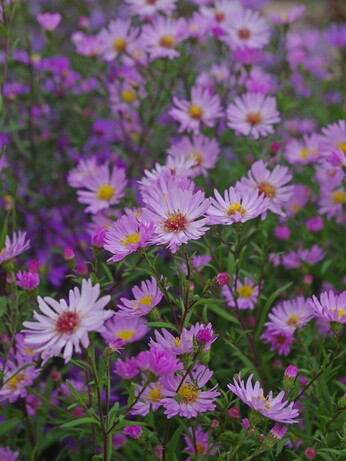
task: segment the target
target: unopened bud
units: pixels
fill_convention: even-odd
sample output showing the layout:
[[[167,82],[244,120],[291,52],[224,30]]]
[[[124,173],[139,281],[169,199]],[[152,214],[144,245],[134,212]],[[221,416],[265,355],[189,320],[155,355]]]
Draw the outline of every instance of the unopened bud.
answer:
[[[291,389],[299,373],[299,372],[298,368],[294,365],[292,364],[287,367],[284,373],[283,382],[283,389],[286,391]]]
[[[235,406],[231,407],[228,411],[228,416],[232,418],[238,418],[240,415],[240,410],[236,407]]]
[[[126,426],[123,431],[126,436],[136,439],[138,439],[142,436],[143,432],[140,426]]]
[[[220,273],[215,277],[215,279],[216,283],[221,286],[227,285],[229,283],[230,279],[230,277],[228,273],[224,272]]]
[[[317,455],[317,450],[311,447],[305,450],[304,454],[307,459],[314,459]]]

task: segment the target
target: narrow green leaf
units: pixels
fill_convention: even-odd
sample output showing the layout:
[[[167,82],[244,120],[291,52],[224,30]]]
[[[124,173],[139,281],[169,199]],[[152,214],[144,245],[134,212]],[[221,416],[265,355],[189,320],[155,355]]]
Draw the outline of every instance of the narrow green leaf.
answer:
[[[65,428],[74,427],[86,424],[97,424],[99,427],[99,423],[95,418],[91,417],[84,417],[76,419],[75,419],[66,423],[65,423],[60,426],[61,428]]]

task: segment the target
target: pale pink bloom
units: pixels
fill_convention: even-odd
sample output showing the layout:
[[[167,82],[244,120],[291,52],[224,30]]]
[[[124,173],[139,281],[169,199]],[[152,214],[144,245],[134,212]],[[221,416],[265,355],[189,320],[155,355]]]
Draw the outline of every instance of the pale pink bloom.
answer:
[[[267,396],[265,396],[258,380],[253,387],[252,380],[254,374],[251,374],[246,383],[239,376],[238,380],[234,378],[233,383],[228,385],[228,388],[235,394],[245,403],[251,408],[259,412],[266,417],[275,421],[286,424],[290,424],[298,422],[296,418],[300,415],[297,409],[293,408],[294,404],[293,402],[289,403],[285,398],[285,392],[281,391],[275,398],[271,390]]]
[[[345,173],[346,169],[346,156],[342,149],[338,148],[333,152],[326,158],[326,162],[330,163],[333,167],[342,168]]]
[[[211,257],[208,255],[196,255],[191,258],[190,263],[193,268],[198,272],[200,272],[206,264],[207,264],[211,261]],[[186,263],[181,263],[180,265],[185,275],[187,275],[187,267]]]
[[[68,184],[72,187],[77,188],[84,187],[85,179],[97,173],[98,167],[97,162],[95,157],[91,157],[90,159],[81,159],[76,167],[69,172],[67,179]]]
[[[299,211],[303,209],[308,202],[311,194],[311,190],[304,185],[300,184],[294,184],[293,187],[293,192],[288,201],[286,201],[284,206],[287,216],[292,216],[296,215]]]
[[[150,329],[145,323],[146,320],[138,317],[132,318],[122,318],[115,314],[115,315],[105,322],[105,331],[101,334],[105,342],[108,343],[115,339],[119,338],[124,341],[125,344],[135,342],[139,340],[143,337],[148,333]]]
[[[313,245],[310,249],[306,249],[300,250],[298,252],[299,256],[302,261],[307,263],[311,265],[315,264],[323,260],[325,256],[325,253],[323,249],[317,245]]]
[[[204,16],[199,12],[195,11],[192,16],[192,17],[187,19],[187,28],[186,33],[188,38],[198,38],[202,40],[204,39],[209,28],[210,24],[210,23],[209,19]]]
[[[91,213],[96,213],[118,203],[120,198],[124,196],[124,189],[126,185],[125,170],[121,168],[114,167],[111,173],[108,164],[98,165],[96,172],[87,176],[82,187],[88,190],[77,190],[78,202],[88,205],[84,212]]]
[[[41,26],[44,29],[48,31],[54,31],[61,21],[62,17],[61,17],[60,13],[41,13],[43,14],[38,14],[36,18],[38,22]]]
[[[315,177],[320,186],[322,192],[326,189],[330,190],[329,191],[342,185],[342,181],[344,175],[340,168],[335,167],[326,161],[322,161],[315,166],[316,173]]]
[[[312,135],[306,135],[300,140],[296,139],[292,139],[287,142],[286,148],[284,152],[284,155],[288,162],[294,164],[306,164],[315,162],[319,159],[320,153],[320,148],[321,136],[315,133],[310,134]]]
[[[139,369],[137,365],[136,358],[132,357],[134,358],[127,358],[123,361],[119,359],[116,361],[114,370],[113,371],[122,378],[131,380],[136,376],[138,375],[139,371]]]
[[[125,0],[128,5],[129,3],[130,7],[131,14],[135,15],[139,15],[143,17],[153,16],[159,12],[164,12],[162,13],[168,14],[172,13],[176,7],[177,0]]]
[[[294,330],[284,330],[275,328],[271,323],[271,326],[267,327],[261,337],[266,344],[270,343],[270,351],[276,351],[279,355],[283,355],[287,356],[290,352],[290,348],[295,339],[294,334]]]
[[[30,240],[26,240],[26,232],[17,231],[19,232],[14,232],[12,238],[12,242],[8,234],[5,239],[4,246],[0,251],[0,265],[4,262],[14,258],[19,255],[28,250],[30,246]]]
[[[100,51],[103,58],[108,61],[114,60],[116,57],[125,53],[131,53],[133,44],[138,35],[138,29],[131,26],[131,21],[128,19],[118,19],[110,22],[107,28],[102,29],[98,36]]]
[[[326,127],[322,129],[322,133],[323,137],[321,141],[321,149],[326,156],[330,154],[338,148],[342,150],[346,156],[346,120],[339,120],[338,122],[330,124]]]
[[[230,225],[236,222],[245,222],[251,219],[253,219],[267,211],[270,204],[269,198],[264,196],[264,194],[259,195],[257,191],[239,192],[235,187],[230,187],[229,189],[224,191],[224,196],[223,198],[215,188],[214,192],[216,199],[211,198],[211,205],[208,210],[208,216],[210,216],[210,224],[217,224]]]
[[[142,282],[140,286],[135,286],[132,288],[133,300],[129,300],[125,298],[120,298],[120,302],[123,303],[118,305],[119,311],[117,312],[117,316],[128,317],[141,317],[148,314],[156,305],[158,305],[162,298],[162,293],[158,287],[157,283],[154,277],[150,279]]]
[[[227,30],[228,26],[228,21],[231,19],[235,12],[242,10],[242,6],[240,2],[236,0],[216,0],[212,6],[201,6],[200,10],[201,14],[207,18],[210,22],[210,27],[213,28],[219,27],[223,31]]]
[[[156,343],[152,338],[150,341],[150,347],[162,349],[172,354],[177,355],[181,355],[187,353],[193,352],[193,336],[185,327],[179,336],[175,336],[163,327],[161,331],[162,335],[157,331],[159,330],[155,330],[155,335]]]
[[[34,311],[33,315],[36,322],[24,322],[23,325],[27,329],[23,331],[28,334],[25,339],[26,344],[34,347],[41,354],[45,363],[49,358],[58,356],[63,349],[63,354],[66,364],[70,361],[74,352],[81,352],[80,344],[85,348],[89,347],[89,342],[88,332],[100,332],[104,331],[104,322],[114,314],[111,310],[103,310],[110,300],[110,296],[105,296],[98,299],[100,292],[100,288],[99,284],[92,286],[91,280],[83,279],[81,290],[76,287],[69,292],[69,303],[62,299],[59,302],[50,297],[41,298],[37,298],[41,313]]]
[[[303,296],[298,298],[281,302],[275,307],[271,311],[268,315],[270,321],[264,324],[266,327],[279,330],[280,331],[289,331],[293,333],[295,329],[304,327],[312,318],[312,311],[310,306]]]
[[[256,303],[258,299],[259,289],[255,282],[250,279],[246,277],[242,281],[238,278],[236,285],[236,293],[238,294],[237,303],[238,308],[242,310],[245,309],[254,309]],[[228,307],[236,308],[236,303],[233,296],[229,286],[227,285],[223,285],[221,290],[223,295],[226,299]]]
[[[329,292],[323,292],[320,296],[320,300],[315,296],[309,299],[309,303],[315,317],[320,318],[323,320],[330,322],[346,323],[346,291],[344,291],[337,296],[331,289]]]
[[[226,34],[223,38],[233,49],[240,48],[261,49],[268,44],[271,31],[268,22],[257,11],[249,9],[236,11],[229,17],[225,30]]]
[[[245,83],[246,88],[249,93],[259,93],[266,94],[275,89],[275,84],[272,75],[263,71],[261,68],[256,67],[252,67]]]
[[[25,397],[28,393],[27,388],[33,384],[35,379],[38,377],[41,370],[35,367],[34,365],[21,368],[29,362],[27,360],[23,361],[21,357],[17,357],[16,363],[10,360],[7,362],[3,378],[3,384],[0,390],[0,401],[7,400],[12,403],[21,397]]]
[[[207,432],[204,432],[201,426],[198,426],[194,429],[191,427],[188,428],[188,434],[183,438],[186,444],[185,451],[186,451],[193,456],[187,458],[186,461],[192,461],[197,458],[203,459],[207,460],[209,456],[215,455],[216,451],[219,447],[213,441],[212,435]]]
[[[346,190],[342,187],[336,189],[322,188],[321,191],[321,195],[319,201],[319,212],[322,214],[326,214],[328,218],[336,217],[341,218],[344,214],[343,208],[346,203]]]
[[[186,160],[191,160],[194,162],[190,169],[192,178],[201,174],[207,177],[207,171],[214,168],[216,162],[220,151],[220,148],[216,139],[207,137],[201,134],[198,135],[193,135],[191,139],[188,136],[184,137],[179,141],[171,146],[168,150],[168,154],[174,157],[182,157]]]
[[[72,34],[71,39],[72,43],[76,46],[76,52],[82,56],[93,57],[99,56],[101,52],[100,49],[100,44],[99,39],[95,36],[86,34],[80,31],[77,31]]]
[[[235,98],[234,102],[228,106],[226,114],[227,116],[227,125],[236,131],[236,134],[242,134],[257,139],[261,136],[266,136],[274,132],[273,125],[280,121],[280,115],[276,107],[276,99],[271,96],[267,96],[261,93],[247,93],[242,96]]]
[[[173,102],[176,107],[171,108],[169,112],[173,119],[180,123],[179,132],[186,130],[198,134],[203,124],[210,127],[214,126],[216,119],[223,115],[220,99],[218,95],[211,95],[209,91],[202,87],[196,86],[191,88],[191,99],[190,101],[178,99],[177,97],[173,96]]]
[[[270,204],[269,208],[272,212],[283,216],[284,214],[281,208],[290,198],[293,192],[293,186],[285,186],[291,180],[292,176],[289,172],[288,168],[280,165],[275,166],[274,170],[270,171],[261,159],[253,164],[249,172],[248,178],[243,177],[241,180],[236,183],[236,188],[243,193],[248,192],[256,191],[260,194],[263,194],[270,199]]]
[[[284,25],[291,24],[296,21],[300,19],[305,13],[307,8],[303,5],[296,5],[298,6],[294,6],[288,11],[281,11],[276,13],[276,12],[269,14],[268,17],[272,22],[278,25]]]
[[[157,382],[153,382],[146,386],[146,387],[143,391],[143,387],[136,388],[135,394],[136,398],[141,393],[139,400],[136,402],[131,411],[131,414],[136,415],[146,416],[150,411],[155,411],[162,406],[161,401],[164,397],[161,391],[162,391],[163,387],[160,383],[160,378]]]

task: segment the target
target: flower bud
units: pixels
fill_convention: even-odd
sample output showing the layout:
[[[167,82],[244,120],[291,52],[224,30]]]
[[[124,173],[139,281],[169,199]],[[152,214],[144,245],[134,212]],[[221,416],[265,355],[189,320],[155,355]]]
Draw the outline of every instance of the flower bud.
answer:
[[[263,442],[263,446],[266,448],[270,448],[272,447],[279,441],[284,437],[287,432],[287,428],[286,427],[279,424],[276,424],[270,431],[268,435]]]
[[[103,227],[98,227],[92,235],[91,240],[91,242],[93,246],[98,248],[102,248],[105,242],[105,237],[107,230],[106,228],[102,226]]]
[[[123,433],[129,437],[136,439],[138,439],[142,436],[143,432],[140,426],[128,426],[124,428]]]
[[[305,450],[304,454],[307,459],[313,459],[317,456],[317,452],[314,448],[310,447]]]
[[[64,249],[64,259],[67,261],[73,260],[75,258],[75,254],[73,248],[69,247],[68,247]]]
[[[214,429],[217,429],[218,428],[220,424],[218,420],[216,419],[212,419],[210,422],[210,427]]]
[[[346,408],[346,392],[340,399],[339,397],[338,403],[338,407],[341,408]]]
[[[80,407],[81,406],[77,406],[73,408],[72,413],[75,419],[76,418],[80,418],[84,416],[85,415],[85,411],[84,408]]]
[[[240,410],[236,407],[235,406],[231,407],[228,411],[228,416],[232,418],[238,418],[240,415]]]
[[[106,358],[111,356],[113,353],[114,352],[118,352],[124,348],[125,341],[121,338],[116,338],[110,342],[104,350],[103,352],[103,356]]]
[[[75,270],[78,275],[80,276],[84,276],[88,274],[89,272],[87,264],[83,262],[79,262],[75,267]]]
[[[230,277],[228,273],[224,272],[220,273],[215,277],[215,279],[216,283],[221,286],[227,285],[229,283],[230,279]]]
[[[292,364],[287,367],[284,373],[283,382],[283,387],[286,391],[291,389],[299,373],[299,371],[297,367]]]
[[[152,321],[161,321],[161,318],[160,313],[157,307],[154,307],[148,314],[149,320]]]
[[[197,341],[201,344],[206,344],[212,341],[213,337],[213,330],[210,328],[203,328],[198,331],[196,337]]]

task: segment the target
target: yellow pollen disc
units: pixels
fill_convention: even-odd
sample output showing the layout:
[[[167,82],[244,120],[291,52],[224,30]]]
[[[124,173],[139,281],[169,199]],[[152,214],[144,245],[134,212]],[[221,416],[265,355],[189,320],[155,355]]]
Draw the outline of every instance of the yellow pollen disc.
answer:
[[[338,144],[337,143],[337,147],[341,149],[344,153],[346,156],[346,141],[345,141],[343,142],[342,142]]]
[[[41,56],[38,54],[32,54],[30,57],[31,61],[34,62],[40,62],[41,60]]]
[[[154,388],[150,390],[148,395],[147,398],[148,400],[153,402],[157,402],[163,398],[164,396],[160,391],[159,389],[155,388]]]
[[[23,373],[18,373],[18,374],[11,378],[7,383],[7,385],[13,392],[17,390],[18,389],[18,385],[21,381],[25,379],[25,374]]]
[[[125,102],[131,103],[132,102],[136,99],[136,93],[134,91],[126,90],[128,91],[123,91],[121,94],[121,99]]]
[[[261,114],[257,112],[258,113],[249,113],[246,117],[246,122],[250,124],[251,126],[255,126],[261,123],[262,122],[262,118]]]
[[[244,285],[239,287],[238,286],[237,291],[238,293],[241,298],[247,298],[251,297],[252,294],[254,290],[254,288],[248,285]]]
[[[116,337],[123,339],[124,341],[128,341],[131,340],[135,333],[135,331],[125,330],[124,331],[118,332],[116,335]]]
[[[194,402],[198,398],[200,391],[193,386],[189,384],[186,384],[182,385],[178,392],[178,394],[182,399],[184,403],[190,403]]]
[[[196,105],[191,105],[189,109],[189,113],[192,119],[199,120],[202,118],[203,113],[203,109],[200,107]]]
[[[123,53],[126,49],[127,48],[127,44],[125,40],[121,38],[117,38],[119,39],[115,39],[113,44],[114,48],[115,51],[119,53]]]
[[[333,193],[332,198],[332,202],[335,204],[342,204],[346,202],[346,193],[343,191],[337,191]]]
[[[137,300],[137,303],[144,305],[151,305],[152,303],[152,297],[153,296],[149,295],[145,297],[144,297],[139,300]]]
[[[226,211],[227,216],[231,217],[232,216],[237,212],[238,212],[244,217],[246,214],[246,210],[242,207],[240,203],[237,202],[230,205],[228,209]]]
[[[297,204],[293,203],[291,206],[292,211],[296,213],[299,211],[300,211],[301,207]]]
[[[195,152],[191,154],[190,158],[194,160],[195,162],[195,163],[194,167],[199,166],[203,163],[203,157],[197,152]]]
[[[302,159],[306,159],[308,156],[308,150],[305,148],[300,151],[300,156]]]
[[[280,18],[281,16],[282,21],[286,21],[288,16],[289,15],[285,12],[281,12],[283,13],[280,13]]]
[[[104,185],[99,188],[97,195],[99,199],[108,201],[112,199],[114,195],[115,191],[114,187],[109,185]]]
[[[34,353],[35,352],[31,349],[29,348],[25,348],[23,352],[28,355],[33,355]]]
[[[165,48],[170,48],[174,47],[176,42],[173,36],[171,35],[164,35],[160,40],[160,46],[164,47]]]
[[[345,311],[341,309],[335,309],[337,308],[333,309],[332,308],[332,312],[338,311],[337,312],[338,318],[340,319],[344,316],[346,315],[346,311]]]
[[[178,337],[177,336],[174,340],[174,346],[176,347],[180,347],[181,345],[181,339]]]
[[[128,235],[125,239],[123,239],[120,241],[126,249],[128,244],[134,245],[138,243],[140,239],[140,236],[137,232],[136,234],[132,234]]]
[[[197,455],[201,455],[201,454],[205,453],[205,447],[200,444],[196,443],[196,449]]]
[[[258,187],[259,192],[265,195],[265,197],[269,197],[270,198],[274,197],[276,195],[276,191],[274,186],[268,183],[263,182],[259,184]]]
[[[296,315],[291,315],[288,320],[287,323],[288,325],[293,327],[297,327],[298,320],[298,316]]]

